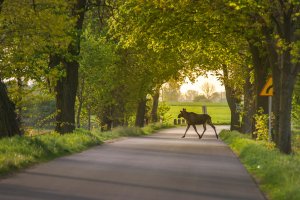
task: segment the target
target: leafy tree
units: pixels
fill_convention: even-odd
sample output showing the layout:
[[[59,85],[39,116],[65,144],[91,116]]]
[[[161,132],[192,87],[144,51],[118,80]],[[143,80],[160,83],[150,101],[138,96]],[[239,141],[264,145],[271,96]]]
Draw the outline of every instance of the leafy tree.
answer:
[[[201,85],[201,89],[203,92],[205,97],[209,100],[211,99],[213,94],[215,91],[215,86],[212,84],[208,82],[206,82]]]
[[[173,101],[178,101],[180,94],[180,86],[175,80],[171,80],[165,84],[162,88],[162,97],[163,101],[171,101],[175,102]]]
[[[291,112],[293,88],[294,88],[296,77],[300,70],[299,53],[299,19],[300,5],[298,1],[282,1],[276,0],[271,3],[268,1],[262,1],[258,2],[252,1],[245,1],[239,2],[231,1],[231,5],[238,11],[239,15],[243,14],[250,17],[259,29],[256,28],[263,37],[262,38],[266,45],[266,49],[270,66],[272,70],[274,92],[273,103],[273,111],[275,116],[274,131],[274,138],[277,145],[282,152],[287,153],[291,153]]]
[[[18,81],[18,90],[11,94],[14,99],[18,99],[19,103],[22,98],[22,85],[26,85],[27,80],[34,80],[40,82],[45,82],[51,78],[57,77],[61,75],[59,69],[52,69],[48,68],[48,55],[54,53],[62,53],[66,51],[71,39],[68,34],[73,21],[68,15],[69,7],[71,1],[56,0],[32,1],[13,0],[11,1],[2,1],[0,23],[1,45],[1,69],[0,71],[2,79],[14,79]],[[19,120],[22,112],[22,105],[17,104]]]
[[[139,2],[135,0],[123,2],[119,7],[119,11],[115,17],[111,27],[121,37],[120,44],[126,47],[139,45],[141,43],[146,43],[148,48],[152,49],[157,52],[163,52],[167,49],[172,49],[173,55],[181,64],[181,70],[175,70],[188,74],[192,70],[200,74],[207,70],[217,70],[222,69],[222,65],[233,66],[229,71],[233,71],[238,64],[245,66],[243,59],[239,54],[244,45],[245,41],[234,32],[229,32],[226,23],[229,17],[214,8],[220,5],[219,0],[210,4],[204,4],[193,1],[182,1],[177,3],[166,1],[161,1],[161,3],[153,2]],[[220,29],[224,30],[224,34],[220,34]],[[225,84],[227,84],[232,79],[228,79]],[[225,77],[220,76],[221,80]],[[230,98],[231,94],[226,96]],[[234,82],[242,83],[235,80]],[[218,19],[226,19],[222,21]]]
[[[87,0],[78,0],[71,4],[71,16],[76,19],[71,36],[72,40],[68,45],[68,50],[67,55],[57,54],[52,54],[50,57],[50,64],[52,68],[60,64],[65,73],[65,75],[61,77],[57,80],[55,88],[56,96],[56,107],[57,111],[56,122],[56,126],[55,130],[62,134],[66,133],[71,132],[75,129],[75,104],[78,82],[78,74],[79,64],[77,58],[80,52],[80,38],[83,25],[84,17]]]
[[[199,95],[194,98],[194,102],[208,102],[208,99],[203,95]]]
[[[7,93],[3,81],[12,78],[18,80],[19,89],[10,96],[15,96],[20,102],[22,95],[22,81],[26,81],[29,79],[35,79],[39,81],[43,81],[47,64],[47,55],[52,50],[49,46],[55,46],[62,52],[66,47],[66,43],[70,40],[67,36],[67,31],[71,23],[65,11],[69,9],[66,2],[61,0],[30,1],[16,0],[10,1],[1,1],[0,27],[1,43],[0,53],[1,57],[1,63],[0,74],[2,94],[1,102],[5,105],[1,111],[3,119],[1,121],[3,128],[1,132],[4,135],[8,135],[19,134],[19,126],[14,113],[14,104],[7,99]],[[22,109],[19,103],[18,108],[20,118]]]
[[[291,152],[290,133],[291,99],[295,78],[299,71],[299,33],[299,2],[294,0],[290,1],[253,1],[241,1],[223,0],[211,2],[184,1],[174,2],[166,1],[142,2],[135,0],[131,0],[120,4],[119,9],[113,28],[120,30],[121,39],[120,43],[125,46],[133,46],[143,42],[150,48],[158,52],[168,48],[173,49],[177,59],[184,62],[185,69],[202,70],[223,69],[224,77],[220,76],[225,86],[229,105],[234,115],[235,107],[240,101],[243,88],[238,85],[250,84],[254,83],[253,95],[247,94],[246,97],[255,96],[255,101],[245,101],[251,105],[244,107],[249,111],[255,105],[265,107],[266,100],[258,97],[258,92],[268,73],[269,65],[272,70],[275,94],[273,103],[276,123],[274,130],[276,143],[280,150],[286,153]],[[248,65],[253,66],[254,82],[251,81],[251,71]],[[237,116],[232,118],[236,126]],[[249,57],[252,57],[252,63],[249,64]],[[252,112],[246,112],[249,117]]]
[[[81,112],[81,108],[92,111],[87,113],[93,113],[97,115],[104,124],[110,119],[109,121],[114,121],[113,112],[107,112],[117,105],[122,101],[124,93],[119,88],[122,86],[118,80],[124,82],[124,75],[121,75],[117,65],[119,59],[114,44],[106,40],[106,38],[100,34],[94,32],[88,27],[83,33],[81,58],[80,63],[81,67],[79,71],[79,89],[77,95],[78,100],[77,119],[78,125]]]
[[[185,99],[189,101],[193,101],[194,99],[198,94],[199,93],[195,90],[188,90],[185,95]]]

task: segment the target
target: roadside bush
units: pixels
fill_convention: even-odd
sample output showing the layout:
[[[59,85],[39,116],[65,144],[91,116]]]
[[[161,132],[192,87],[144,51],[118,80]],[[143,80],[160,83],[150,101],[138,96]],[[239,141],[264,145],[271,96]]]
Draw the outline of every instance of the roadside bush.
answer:
[[[267,114],[263,114],[264,111],[261,107],[258,111],[258,113],[254,115],[255,121],[255,132],[254,130],[253,134],[256,135],[256,139],[259,140],[268,141],[268,116]]]

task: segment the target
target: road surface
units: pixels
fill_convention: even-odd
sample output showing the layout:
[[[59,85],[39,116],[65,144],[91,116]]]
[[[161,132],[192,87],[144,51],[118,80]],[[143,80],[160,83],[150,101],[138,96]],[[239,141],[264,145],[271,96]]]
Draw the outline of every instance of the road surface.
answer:
[[[40,164],[10,177],[0,181],[0,200],[34,200],[38,199],[49,200],[58,200],[62,199],[77,200],[194,200],[259,200],[265,198],[238,159],[222,141],[216,139],[210,126],[201,141],[192,129],[188,131],[186,138],[182,139],[185,127],[162,130],[156,134],[149,136],[124,139],[95,147],[81,153],[60,158],[47,163]],[[218,132],[223,128],[217,125]],[[198,132],[202,131],[200,126]]]

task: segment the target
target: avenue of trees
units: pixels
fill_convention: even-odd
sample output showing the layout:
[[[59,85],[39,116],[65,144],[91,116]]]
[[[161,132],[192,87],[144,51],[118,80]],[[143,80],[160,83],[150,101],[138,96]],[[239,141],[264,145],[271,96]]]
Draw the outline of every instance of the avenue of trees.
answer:
[[[62,134],[71,132],[77,127],[81,127],[84,120],[91,128],[91,118],[94,117],[109,129],[113,126],[122,125],[144,126],[146,114],[155,123],[158,119],[158,100],[161,86],[171,79],[180,81],[187,75],[191,80],[208,71],[213,71],[225,87],[227,101],[231,111],[231,129],[249,133],[254,131],[254,116],[261,107],[267,113],[268,103],[267,98],[258,96],[268,77],[272,76],[274,92],[272,105],[274,115],[273,140],[281,151],[287,154],[291,153],[291,128],[292,116],[297,114],[291,112],[299,102],[294,94],[299,90],[299,85],[296,81],[300,70],[300,2],[296,0],[207,0],[203,1],[191,0],[181,0],[177,1],[165,0],[155,1],[137,0],[0,0],[0,136],[22,135],[24,118],[31,102],[44,98],[55,104],[49,118],[55,122],[55,130]],[[240,123],[240,114],[236,110],[243,101],[243,117]]]

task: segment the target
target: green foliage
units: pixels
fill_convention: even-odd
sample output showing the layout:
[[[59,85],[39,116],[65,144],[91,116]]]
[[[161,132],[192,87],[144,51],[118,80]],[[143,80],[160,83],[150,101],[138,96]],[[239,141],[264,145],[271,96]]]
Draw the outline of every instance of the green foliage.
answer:
[[[173,80],[169,80],[167,83],[162,86],[162,90],[161,94],[163,101],[178,101],[180,96],[180,85],[177,81]]]
[[[63,135],[53,132],[49,134],[34,136],[35,137],[22,136],[24,137],[17,136],[9,138],[0,138],[0,176],[6,175],[17,170],[25,168],[35,163],[38,163],[46,161],[65,155],[82,151],[92,146],[97,145],[109,140],[121,137],[136,136],[146,135],[154,132],[159,129],[169,127],[164,124],[151,124],[142,129],[138,128],[120,128],[116,129],[111,132],[102,132],[98,131],[90,132],[82,129],[78,129],[72,133]]]
[[[72,5],[73,0],[68,1],[60,0],[48,0],[31,2],[30,1],[10,0],[9,1],[5,1],[1,7],[0,24],[0,33],[2,37],[1,42],[1,71],[2,76],[10,78],[13,77],[25,77],[38,80],[40,81],[51,74],[58,75],[59,72],[48,68],[48,55],[50,54],[59,53],[66,54],[68,46],[72,40],[71,34],[74,34],[73,26],[75,21],[69,15],[69,10]]]
[[[242,85],[243,79],[241,76],[245,71],[241,66],[248,62],[248,55],[246,50],[247,46],[245,39],[240,36],[237,32],[231,30],[235,24],[235,20],[227,13],[231,9],[222,1],[207,2],[191,1],[181,1],[176,3],[165,0],[158,2],[149,1],[129,0],[131,1],[119,1],[118,7],[118,11],[114,17],[110,19],[110,32],[114,37],[119,39],[119,44],[125,48],[134,48],[138,47],[142,44],[154,52],[165,53],[167,49],[172,51],[172,60],[177,60],[180,64],[177,70],[170,68],[174,73],[178,71],[192,77],[196,74],[200,74],[209,69],[214,70],[220,69],[222,64],[230,66],[231,75],[239,84],[235,86]],[[220,77],[223,76],[219,73]]]
[[[170,109],[170,107],[167,103],[163,101],[164,102],[160,102],[158,108],[158,113],[160,116],[164,116]]]
[[[194,99],[193,101],[196,102],[209,102],[209,100],[203,95],[197,95]]]
[[[249,172],[255,175],[259,180],[260,186],[265,193],[273,200],[278,200],[287,199],[296,200],[300,198],[300,171],[299,167],[300,163],[300,154],[292,155],[285,155],[280,153],[277,149],[273,148],[268,148],[266,142],[260,141],[261,142],[255,141],[250,139],[250,135],[241,134],[235,131],[234,132],[228,131],[222,131],[219,136],[238,154],[241,161],[245,165]]]
[[[55,102],[54,95],[45,90],[42,85],[35,82],[31,82],[30,84],[26,81],[21,81],[21,87],[13,78],[12,80],[5,82],[8,87],[9,96],[16,105],[17,110],[16,111],[18,116],[22,123],[23,128],[33,127],[38,128],[48,128],[53,127],[54,123],[55,113]]]
[[[292,104],[293,108],[292,106],[292,128],[296,131],[300,129],[300,94],[294,95],[293,97]]]
[[[293,105],[292,110],[292,132],[293,130],[292,144],[295,150],[296,151],[300,151],[300,75],[298,75],[296,84],[295,85],[293,100],[292,105]]]
[[[25,127],[29,127],[27,126],[38,128],[50,128],[54,127],[54,120],[56,112],[55,113],[56,109],[55,100],[53,96],[46,93],[44,93],[38,90],[37,90],[33,93],[32,93],[30,97],[27,97],[26,103],[23,104],[24,108],[23,117],[22,119]]]
[[[296,84],[295,85],[293,98],[292,105],[292,121],[293,129],[295,130],[299,130],[300,128],[300,73],[297,78]]]
[[[106,40],[105,36],[100,33],[92,32],[91,28],[89,25],[84,32],[82,38],[81,46],[80,63],[81,66],[79,70],[79,87],[77,95],[79,101],[82,105],[81,119],[87,119],[88,111],[90,109],[92,114],[98,116],[107,115],[108,118],[112,118],[117,117],[108,112],[107,110],[112,108],[121,102],[124,97],[124,92],[120,90],[120,81],[125,81],[121,77],[120,79],[116,78],[120,73],[116,63],[119,62],[120,57],[117,54],[115,46],[112,42]],[[100,121],[104,119],[100,117]]]
[[[263,114],[264,112],[262,108],[261,107],[258,111],[258,113],[254,115],[255,121],[255,131],[252,133],[255,135],[257,140],[268,141],[268,116],[267,114]]]
[[[167,113],[169,112],[171,108],[166,102],[162,101],[163,102],[159,102],[157,110],[157,114],[159,122],[161,119],[163,122],[164,123],[169,123],[171,118],[170,114]]]
[[[79,84],[78,100],[83,102],[85,109],[90,108],[93,114],[97,116],[101,122],[105,123],[111,121],[117,124],[131,123],[136,111],[139,100],[152,93],[154,88],[166,81],[172,75],[174,75],[174,70],[171,70],[165,66],[174,66],[172,62],[167,63],[168,60],[166,54],[162,55],[146,49],[139,46],[135,48],[126,49],[118,47],[114,41],[108,40],[104,33],[100,33],[93,31],[88,25],[84,32],[82,42],[80,77]]]

